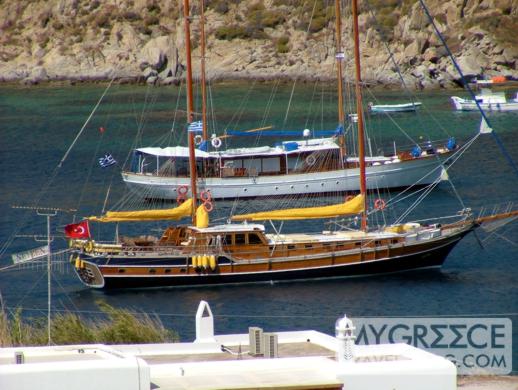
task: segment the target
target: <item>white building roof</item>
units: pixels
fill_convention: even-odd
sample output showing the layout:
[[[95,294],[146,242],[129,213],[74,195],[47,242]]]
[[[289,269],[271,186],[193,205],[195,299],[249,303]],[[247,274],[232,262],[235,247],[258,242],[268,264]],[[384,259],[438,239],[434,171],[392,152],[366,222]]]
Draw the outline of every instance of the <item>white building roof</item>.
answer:
[[[375,389],[380,390],[438,390],[456,390],[456,367],[446,359],[405,344],[395,344],[355,346],[353,358],[339,361],[335,358],[341,344],[337,338],[315,331],[275,332],[278,343],[278,357],[271,358],[249,355],[249,334],[214,335],[213,318],[207,303],[202,301],[196,315],[197,342],[189,343],[153,344],[141,345],[91,345],[0,348],[0,381],[2,390],[48,390],[63,389],[88,390],[93,389],[127,390],[150,389],[152,384],[161,390],[184,389],[195,390],[281,388],[297,389],[342,387],[351,390]],[[16,353],[24,355],[24,364],[15,364]]]

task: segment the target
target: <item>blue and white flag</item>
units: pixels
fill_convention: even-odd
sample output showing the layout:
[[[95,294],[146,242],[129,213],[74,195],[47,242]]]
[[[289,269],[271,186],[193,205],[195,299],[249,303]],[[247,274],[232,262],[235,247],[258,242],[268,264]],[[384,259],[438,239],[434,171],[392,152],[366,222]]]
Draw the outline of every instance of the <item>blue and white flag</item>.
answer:
[[[103,158],[99,158],[99,163],[102,168],[105,168],[110,166],[116,164],[116,161],[111,154],[106,154]]]
[[[203,126],[202,121],[196,121],[198,122],[193,122],[188,125],[188,131],[191,132],[202,132],[203,130]]]

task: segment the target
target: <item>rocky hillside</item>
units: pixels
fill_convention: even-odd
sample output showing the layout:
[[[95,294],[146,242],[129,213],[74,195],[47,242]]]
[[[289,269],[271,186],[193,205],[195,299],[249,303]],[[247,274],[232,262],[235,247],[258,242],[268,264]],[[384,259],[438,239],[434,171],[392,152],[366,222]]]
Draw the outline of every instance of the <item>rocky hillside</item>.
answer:
[[[114,76],[122,82],[145,81],[149,83],[167,84],[177,82],[183,75],[185,65],[183,19],[180,0],[0,0],[0,80],[33,83],[50,80],[105,80]],[[335,73],[334,1],[328,0],[206,0],[207,66],[209,77],[220,79],[255,78],[260,79],[283,78],[332,78]],[[360,23],[363,77],[365,81],[386,85],[399,83],[395,65],[390,59],[388,47],[408,84],[417,88],[452,87],[459,77],[417,0],[360,0]],[[430,12],[465,74],[475,74],[518,76],[518,2],[514,0],[425,0]],[[342,13],[345,74],[352,74],[352,50],[350,4],[345,2]],[[199,2],[191,0],[193,60],[197,72],[199,59]]]

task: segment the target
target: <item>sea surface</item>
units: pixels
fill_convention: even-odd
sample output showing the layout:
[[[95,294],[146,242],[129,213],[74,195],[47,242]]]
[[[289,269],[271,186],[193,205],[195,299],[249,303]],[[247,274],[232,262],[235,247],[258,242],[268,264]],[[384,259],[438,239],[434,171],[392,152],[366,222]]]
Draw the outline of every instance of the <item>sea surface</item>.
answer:
[[[35,211],[16,208],[11,206],[36,206],[62,209],[51,220],[54,249],[66,248],[62,226],[85,216],[96,215],[115,206],[134,205],[138,202],[127,197],[120,175],[121,168],[128,165],[133,147],[185,144],[185,99],[179,87],[112,86],[89,121],[89,117],[106,88],[107,84],[67,86],[0,86],[0,269],[0,291],[4,305],[10,312],[21,306],[26,316],[44,317],[47,309],[47,277],[45,264],[32,264],[11,268],[11,254],[40,246],[32,236],[46,234],[46,218]],[[208,301],[215,316],[216,333],[246,333],[248,326],[259,326],[268,331],[315,329],[333,335],[335,320],[345,313],[351,317],[370,316],[457,316],[510,318],[514,323],[513,337],[518,341],[518,220],[490,233],[479,230],[477,235],[470,234],[454,249],[441,269],[361,278],[190,288],[149,289],[102,292],[82,286],[67,261],[55,263],[52,274],[52,309],[75,311],[88,318],[100,316],[96,302],[100,300],[115,306],[158,315],[165,325],[177,331],[184,342],[194,339],[194,316],[200,299]],[[518,162],[518,113],[489,113],[488,117],[497,135],[481,135],[449,170],[450,182],[441,183],[409,218],[421,218],[452,214],[465,207],[480,210],[504,210],[508,202],[518,202],[518,178],[504,154]],[[226,129],[247,130],[271,125],[276,129],[335,129],[336,108],[333,89],[327,85],[305,84],[264,84],[252,83],[224,83],[210,86],[211,131],[220,134]],[[453,112],[449,101],[450,91],[418,93],[414,98],[424,103],[419,113],[367,116],[372,151],[380,151],[428,140],[444,140],[453,135],[461,145],[476,135],[480,124],[480,114]],[[379,103],[404,102],[412,98],[402,92],[366,92],[365,100]],[[236,145],[273,144],[280,139],[252,138],[231,141]],[[284,228],[292,231],[325,228],[303,220]],[[102,170],[96,160],[109,153],[118,161],[117,165]],[[94,238],[113,234],[113,227],[93,226]],[[232,208],[240,207],[236,202],[223,202],[218,206],[221,219]],[[151,234],[159,234],[164,225],[151,225]],[[518,367],[517,347],[513,349],[514,368]],[[137,234],[139,227],[132,225],[127,232]],[[254,207],[254,201],[246,201],[246,208]],[[397,216],[389,211],[387,221]],[[384,192],[382,196],[391,197],[393,193]],[[196,97],[196,111],[201,110]]]

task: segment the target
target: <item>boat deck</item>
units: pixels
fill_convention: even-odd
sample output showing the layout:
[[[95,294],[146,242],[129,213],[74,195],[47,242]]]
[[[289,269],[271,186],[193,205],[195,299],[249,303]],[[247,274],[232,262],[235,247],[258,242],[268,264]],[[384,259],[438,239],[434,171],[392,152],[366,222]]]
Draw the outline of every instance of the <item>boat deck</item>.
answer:
[[[389,232],[385,233],[385,232],[368,233],[361,231],[340,231],[338,232],[323,232],[320,234],[303,234],[299,233],[283,234],[276,234],[272,233],[266,235],[271,244],[301,243],[304,242],[328,242],[350,240],[367,239],[365,240],[385,238],[399,236],[399,234]]]

